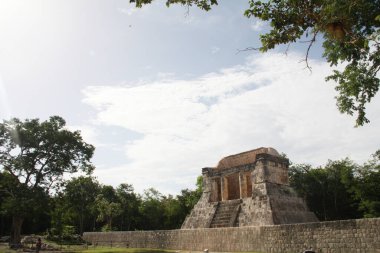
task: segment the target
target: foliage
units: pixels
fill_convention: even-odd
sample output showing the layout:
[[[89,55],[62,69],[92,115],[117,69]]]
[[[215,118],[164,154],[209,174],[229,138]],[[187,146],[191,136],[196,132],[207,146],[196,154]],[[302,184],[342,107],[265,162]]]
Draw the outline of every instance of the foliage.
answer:
[[[92,177],[82,177],[73,178],[64,183],[64,188],[50,199],[50,207],[51,227],[49,230],[49,238],[55,241],[59,241],[63,240],[72,242],[76,240],[76,236],[65,236],[63,231],[65,227],[75,227],[75,232],[79,234],[82,225],[84,231],[135,230],[158,229],[173,229],[180,228],[184,220],[198,200],[202,192],[202,176],[197,178],[197,188],[193,190],[186,189],[176,196],[169,195],[165,196],[153,188],[147,189],[142,196],[135,193],[132,185],[125,183],[121,184],[115,188],[108,185],[101,185]],[[83,217],[82,222],[80,217]]]
[[[197,177],[196,185],[196,189],[194,190],[185,189],[181,191],[181,194],[177,196],[178,201],[181,206],[182,214],[182,222],[191,211],[196,203],[197,203],[201,196],[203,191],[203,178],[201,175]]]
[[[133,186],[129,184],[124,183],[117,186],[116,193],[117,197],[122,209],[121,216],[117,217],[118,225],[119,230],[133,230],[137,228],[139,221],[139,207],[141,204],[141,200],[138,195],[134,191]]]
[[[96,215],[96,208],[95,201],[97,197],[100,192],[100,186],[98,182],[92,177],[86,177],[82,176],[80,177],[72,179],[66,183],[63,197],[64,199],[64,208],[66,209],[65,213],[70,212],[73,219],[77,220],[78,228],[79,228],[78,233],[81,234],[83,233],[85,228],[89,229],[89,225],[85,226],[88,222],[86,224],[86,220]]]
[[[24,122],[16,118],[0,123],[0,157],[1,189],[4,194],[2,197],[1,210],[13,216],[12,233],[12,243],[19,244],[20,240],[21,227],[25,217],[32,215],[34,210],[41,209],[49,196],[49,190],[53,187],[59,188],[65,173],[74,173],[79,171],[83,171],[89,174],[93,169],[90,160],[94,151],[94,147],[84,142],[83,141],[79,131],[71,132],[65,128],[65,122],[61,117],[53,116],[48,121],[41,122],[37,119],[25,120]]]
[[[179,4],[184,5],[189,7],[194,5],[202,9],[207,11],[210,10],[212,5],[217,5],[217,0],[166,0],[166,6],[168,6],[168,7],[172,4]],[[154,0],[130,0],[131,3],[135,3],[136,5],[136,7],[142,7],[143,4],[149,4]]]
[[[179,198],[175,198],[171,195],[167,195],[169,196],[163,198],[162,202],[164,213],[164,224],[163,224],[165,229],[176,229],[180,227],[183,221],[183,213],[181,209],[182,207],[179,202],[178,199]]]
[[[351,219],[365,217],[380,217],[380,175],[379,150],[369,162],[362,165],[355,164],[347,158],[342,160],[334,161],[329,161],[324,167],[312,168],[312,166],[303,164],[292,165],[289,171],[290,177],[290,184],[307,203],[309,207],[317,216],[321,220],[328,220]]]
[[[354,195],[355,199],[360,202],[359,206],[359,210],[364,213],[364,217],[368,218],[375,217],[380,217],[380,196],[379,198],[380,190],[380,149],[374,154],[372,159],[358,170],[357,182],[353,190]]]
[[[184,189],[176,196],[163,194],[153,188],[147,189],[142,196],[135,193],[132,185],[124,183],[116,187],[101,185],[92,177],[81,176],[67,180],[63,188],[53,196],[48,195],[45,191],[40,191],[40,198],[44,198],[44,203],[49,203],[39,209],[38,213],[43,212],[50,216],[46,219],[51,221],[51,229],[49,229],[49,238],[61,242],[81,242],[76,234],[81,230],[81,225],[84,231],[133,230],[151,230],[179,228],[202,194],[202,176],[197,177],[196,190]],[[289,172],[291,185],[307,203],[309,207],[317,216],[321,220],[347,219],[380,216],[380,171],[380,150],[368,162],[361,165],[356,164],[347,158],[335,161],[329,161],[326,165],[314,168],[310,165],[296,164],[291,166]],[[30,193],[21,191],[22,187],[12,176],[5,172],[0,172],[0,194],[1,204],[5,205],[8,200],[4,202],[4,194],[6,189],[20,189],[20,197],[27,193],[25,200],[30,196],[36,196],[36,192]],[[25,217],[31,225],[42,223],[46,216],[33,215]],[[40,227],[32,227],[31,233],[43,232]],[[17,184],[10,187],[9,184]],[[0,212],[0,216],[5,214]]]
[[[141,213],[142,218],[141,225],[142,230],[164,229],[164,225],[162,221],[164,220],[164,208],[162,204],[164,197],[160,192],[153,188],[148,188],[150,189],[145,190],[142,198],[142,202],[139,208],[139,212]]]
[[[67,211],[62,192],[55,195],[57,196],[52,197],[50,201],[51,203],[50,215],[51,219],[51,226],[48,230],[48,235],[49,239],[53,240],[58,241],[58,239],[62,237],[64,226],[64,224],[68,224],[66,221],[70,215],[71,213]]]
[[[9,174],[17,181],[30,189],[41,187],[48,191],[53,184],[61,181],[63,173],[73,173],[82,170],[89,173],[93,170],[93,166],[89,162],[95,148],[83,141],[79,131],[72,132],[65,129],[65,122],[61,117],[53,116],[47,121],[41,122],[37,119],[27,120],[23,122],[16,118],[0,124],[0,159],[2,162],[2,170]]]
[[[337,84],[336,88],[338,92],[337,105],[341,113],[346,113],[350,115],[356,115],[356,125],[360,126],[369,122],[365,112],[366,106],[373,98],[379,89],[380,83],[379,75],[380,65],[380,0],[271,0],[265,1],[249,0],[249,7],[244,14],[249,18],[254,17],[269,22],[271,27],[268,33],[261,35],[261,48],[248,48],[249,49],[258,49],[265,52],[282,44],[289,44],[297,42],[305,38],[310,38],[305,58],[306,66],[310,68],[308,62],[309,50],[320,34],[323,39],[324,56],[331,66],[336,66],[340,63],[344,63],[345,67],[343,71],[335,70],[325,80],[334,80]],[[194,5],[206,11],[210,10],[212,6],[217,4],[217,0],[167,0],[167,6],[175,3],[190,6]],[[152,2],[152,0],[129,0],[139,7]]]
[[[42,188],[34,188],[32,189],[21,183],[13,176],[6,172],[0,172],[0,190],[3,194],[3,199],[1,203],[1,211],[6,214],[13,215],[18,215],[24,217],[42,210],[42,205],[41,201],[46,201],[47,196],[46,195]],[[36,200],[40,200],[41,202],[36,202]]]
[[[55,242],[61,244],[76,245],[85,243],[81,236],[76,233],[76,227],[68,225],[64,225],[66,226],[63,226],[62,231],[59,235],[55,233],[54,229],[51,229],[46,238],[50,241]]]
[[[98,211],[98,221],[106,221],[106,224],[103,226],[102,231],[108,231],[112,230],[112,222],[114,218],[122,213],[122,209],[120,203],[116,202],[112,202],[112,200],[107,199],[106,195],[101,194],[99,195],[98,195],[95,201],[96,206]]]
[[[356,125],[362,125],[369,122],[365,115],[365,106],[374,96],[379,89],[380,81],[377,74],[380,69],[380,24],[379,19],[380,5],[378,0],[332,0],[298,1],[290,0],[286,1],[276,0],[265,2],[250,0],[250,8],[244,13],[248,17],[254,16],[266,21],[270,21],[271,29],[267,34],[261,36],[262,47],[259,49],[264,52],[280,44],[288,44],[301,39],[303,35],[311,35],[309,47],[315,42],[317,34],[322,34],[324,39],[324,56],[331,65],[335,66],[342,61],[347,63],[343,72],[334,70],[332,75],[328,76],[326,80],[333,80],[338,83],[336,90],[340,93],[337,97],[337,104],[340,111],[352,115],[357,112]]]

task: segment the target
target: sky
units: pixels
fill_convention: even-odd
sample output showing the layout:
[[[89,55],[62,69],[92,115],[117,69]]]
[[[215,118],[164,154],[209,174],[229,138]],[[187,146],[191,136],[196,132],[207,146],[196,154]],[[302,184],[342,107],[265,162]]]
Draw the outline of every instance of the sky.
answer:
[[[326,164],[329,159],[335,160],[347,157],[359,163],[367,161],[374,152],[380,148],[380,99],[378,94],[367,108],[370,124],[355,129],[355,118],[340,114],[336,106],[334,84],[324,79],[332,70],[322,57],[321,38],[312,50],[309,60],[312,72],[304,67],[306,44],[292,44],[286,54],[284,46],[264,54],[255,51],[237,52],[241,49],[260,46],[259,36],[268,30],[268,24],[252,18],[242,16],[248,5],[248,0],[221,1],[209,12],[178,6],[166,7],[164,1],[157,1],[140,9],[135,8],[125,0],[1,0],[0,8],[0,120],[14,117],[47,119],[53,115],[63,116],[70,130],[80,130],[85,141],[96,146],[93,162],[96,167],[94,174],[101,183],[116,186],[122,183],[132,184],[137,192],[152,187],[165,194],[178,194],[182,188],[195,188],[196,177],[201,174],[201,168],[214,166],[225,156],[261,147],[271,147],[286,154],[293,163],[307,163],[317,166]]]

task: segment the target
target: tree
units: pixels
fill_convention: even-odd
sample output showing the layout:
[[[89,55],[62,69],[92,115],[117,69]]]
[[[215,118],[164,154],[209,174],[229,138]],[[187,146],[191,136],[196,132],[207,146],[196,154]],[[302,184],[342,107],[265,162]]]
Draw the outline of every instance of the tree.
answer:
[[[295,164],[290,167],[289,172],[289,176],[290,186],[295,189],[299,196],[303,198],[312,212],[314,212],[319,220],[329,220],[329,217],[327,209],[328,208],[327,193],[327,177],[325,172],[322,168],[318,168],[314,169],[309,165],[305,164]]]
[[[181,194],[176,196],[178,197],[177,198],[181,207],[182,213],[182,218],[180,223],[182,224],[182,223],[186,217],[191,211],[196,203],[197,203],[201,196],[203,191],[203,179],[202,175],[201,175],[197,177],[196,185],[196,189],[195,190],[191,190],[187,189],[181,190]]]
[[[5,192],[5,201],[1,203],[1,208],[12,216],[12,221],[11,244],[19,244],[20,240],[21,228],[25,217],[33,213],[32,210],[36,207],[43,204],[42,194],[48,194],[51,187],[59,187],[65,173],[74,173],[80,171],[91,173],[93,169],[90,160],[93,154],[94,150],[93,146],[84,142],[79,131],[71,132],[65,128],[65,122],[63,118],[56,116],[52,116],[46,121],[40,122],[39,119],[26,119],[24,122],[16,118],[8,121],[4,121],[0,125],[0,170],[6,178],[4,181],[6,185]]]
[[[334,161],[329,161],[325,167],[327,178],[327,188],[329,204],[330,220],[345,219],[351,219],[363,217],[358,208],[359,203],[354,197],[352,190],[357,183],[354,174],[358,169],[358,165],[349,159],[347,158],[342,160]]]
[[[261,1],[249,0],[249,7],[244,13],[248,18],[253,17],[270,22],[271,29],[268,33],[261,35],[262,46],[258,48],[247,48],[247,50],[253,49],[265,52],[282,44],[289,44],[297,42],[306,37],[310,38],[305,58],[306,66],[311,69],[308,63],[309,51],[317,38],[323,38],[324,57],[331,66],[336,66],[340,63],[344,63],[345,67],[343,71],[334,70],[325,80],[334,80],[337,84],[336,89],[339,94],[336,98],[339,111],[350,115],[356,115],[356,125],[360,126],[369,122],[365,112],[366,106],[379,90],[380,82],[379,76],[380,64],[380,0],[275,0]],[[206,11],[210,10],[212,6],[217,4],[217,0],[166,0],[167,7],[173,4],[180,4],[190,6],[194,5]],[[130,0],[131,3],[135,3],[138,8],[153,1],[151,0]]]
[[[116,190],[117,197],[122,209],[119,225],[119,229],[123,231],[124,230],[132,230],[136,229],[137,221],[139,214],[139,210],[140,200],[134,192],[133,186],[129,184],[123,183],[118,186]]]
[[[98,195],[95,202],[97,208],[99,212],[98,219],[100,221],[106,221],[106,225],[101,229],[104,231],[108,231],[112,230],[113,227],[112,222],[114,218],[122,213],[122,208],[120,204],[120,203],[109,201],[103,194],[99,194],[101,195]]]
[[[9,227],[10,229],[10,219],[9,215],[1,209],[1,204],[0,205],[0,236],[3,236],[7,234],[10,234]],[[5,173],[0,172],[0,203],[2,203],[5,201],[5,190],[6,192],[4,181],[7,175],[3,174]]]
[[[179,229],[185,217],[183,217],[180,201],[176,198],[169,194],[168,196],[164,196],[162,200],[163,210],[164,212],[163,229]]]
[[[51,221],[51,225],[48,231],[49,233],[49,239],[56,240],[61,240],[63,234],[64,226],[67,222],[68,217],[68,213],[64,198],[62,192],[59,192],[53,196],[51,200],[52,208],[50,213]]]
[[[90,177],[82,177],[74,178],[67,182],[64,192],[64,196],[65,204],[69,210],[72,210],[73,216],[77,221],[79,234],[83,235],[84,228],[86,224],[85,221],[89,221],[93,217],[95,216],[95,212],[96,208],[94,204],[97,196],[100,192],[100,186],[98,182],[94,178]],[[86,227],[89,228],[89,226]]]
[[[352,190],[357,201],[359,201],[359,210],[363,212],[365,218],[369,218],[376,217],[380,217],[380,150],[378,150],[369,161],[358,169],[358,174],[356,179],[356,183]]]
[[[142,229],[147,230],[158,230],[164,228],[165,212],[163,204],[164,196],[160,192],[153,188],[148,188],[150,189],[145,190],[139,210],[143,220],[142,220],[140,225]]]
[[[354,197],[353,190],[358,187],[358,183],[355,174],[359,167],[348,158],[337,161],[329,161],[325,167],[313,168],[309,165],[292,165],[290,169],[290,184],[297,192],[307,202],[308,206],[317,216],[321,220],[353,219],[362,217],[362,213],[359,209],[359,203],[358,199]]]
[[[195,5],[200,8],[207,11],[210,10],[212,5],[217,5],[217,0],[167,0],[166,3],[167,6],[170,6],[172,4],[179,4],[189,6]],[[142,7],[143,4],[149,4],[154,0],[130,0],[131,3],[135,3],[136,5],[136,7]]]
[[[103,185],[101,189],[100,194],[96,197],[95,204],[98,211],[98,221],[107,223],[102,227],[102,231],[108,231],[114,229],[113,222],[114,218],[115,218],[122,214],[123,210],[116,191],[112,186],[108,185]]]

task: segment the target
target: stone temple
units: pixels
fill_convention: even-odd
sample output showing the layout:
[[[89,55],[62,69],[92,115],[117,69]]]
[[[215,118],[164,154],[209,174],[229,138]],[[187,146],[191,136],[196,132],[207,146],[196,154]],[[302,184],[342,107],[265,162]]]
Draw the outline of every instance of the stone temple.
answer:
[[[220,161],[216,167],[208,167],[202,169],[203,181],[203,192],[200,199],[191,212],[186,218],[181,229],[229,227],[256,226],[299,223],[314,222],[318,221],[314,213],[309,211],[304,201],[296,195],[295,191],[289,186],[288,172],[289,160],[281,156],[275,149],[262,147],[257,149],[225,157]]]

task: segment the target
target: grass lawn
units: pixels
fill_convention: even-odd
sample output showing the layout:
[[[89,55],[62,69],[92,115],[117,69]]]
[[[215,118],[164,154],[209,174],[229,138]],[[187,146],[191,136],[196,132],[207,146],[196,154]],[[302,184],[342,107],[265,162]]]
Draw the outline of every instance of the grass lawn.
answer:
[[[170,253],[175,252],[174,250],[170,250],[152,249],[146,249],[126,248],[119,248],[101,247],[98,247],[94,248],[85,249],[79,250],[74,252],[83,253]]]
[[[151,249],[135,248],[118,248],[102,247],[98,247],[96,248],[84,250],[74,251],[71,252],[80,253],[172,253],[176,252],[183,253],[196,253],[197,251],[189,251],[183,250],[178,251],[174,250]],[[260,253],[258,252],[239,252],[242,253]],[[203,253],[199,250],[198,253]],[[233,253],[237,253],[235,252],[230,252]]]
[[[61,251],[53,251],[56,253],[111,253],[174,253],[177,251],[175,250],[151,249],[139,248],[124,248],[112,247],[114,248],[108,247],[96,247],[94,248],[90,247],[87,249],[83,248],[83,246],[72,246],[70,247],[63,247]],[[0,244],[0,253],[19,253],[23,251],[18,251],[9,249],[7,244]],[[178,252],[181,253],[194,253],[196,252],[185,251],[187,250],[182,251],[182,250]],[[39,252],[42,253],[47,252],[43,250]],[[256,253],[254,252],[243,252],[246,253]],[[203,252],[198,252],[201,253]]]
[[[13,250],[10,250],[7,243],[1,243],[0,246],[0,253],[14,253],[17,251]]]
[[[150,249],[146,249],[126,248],[121,248],[113,247],[114,248],[107,247],[100,247],[85,249],[82,247],[70,246],[72,247],[63,247],[61,251],[54,251],[58,253],[60,252],[67,253],[173,253],[176,251],[172,250]],[[0,253],[16,253],[21,251],[19,251],[9,249],[8,245],[6,244],[0,244]],[[40,253],[44,253],[46,251],[41,249]]]

